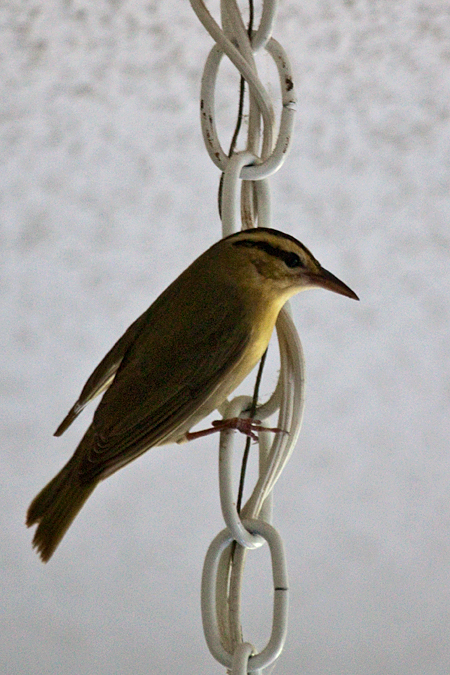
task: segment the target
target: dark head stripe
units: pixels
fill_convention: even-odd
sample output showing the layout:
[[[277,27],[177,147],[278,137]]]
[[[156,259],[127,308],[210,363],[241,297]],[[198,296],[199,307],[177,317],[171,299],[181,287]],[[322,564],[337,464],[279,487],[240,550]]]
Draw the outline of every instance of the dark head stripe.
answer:
[[[243,230],[233,234],[225,238],[231,240],[237,237],[247,237],[232,244],[237,245],[254,246],[266,251],[268,253],[284,259],[282,256],[268,250],[269,247],[277,251],[283,252],[283,249],[271,245],[257,238],[259,233],[266,233],[276,238],[288,240],[304,251],[308,256],[315,260],[314,256],[311,253],[304,245],[291,235],[282,232],[274,229],[260,227],[262,228],[251,228],[247,230]],[[243,242],[250,242],[244,244]]]
[[[280,259],[287,263],[291,260],[293,253],[272,245],[265,241],[248,239],[243,239],[245,240],[240,240],[233,243],[234,246],[246,247],[251,248],[257,248],[263,251],[272,256]]]

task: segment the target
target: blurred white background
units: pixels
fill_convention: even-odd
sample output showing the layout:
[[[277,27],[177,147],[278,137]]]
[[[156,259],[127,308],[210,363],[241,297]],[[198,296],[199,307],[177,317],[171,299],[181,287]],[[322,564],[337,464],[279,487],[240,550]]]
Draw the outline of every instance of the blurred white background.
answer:
[[[2,480],[1,499],[0,664],[6,675],[134,675],[178,672],[223,673],[204,645],[199,606],[201,568],[208,543],[222,527],[217,486],[217,438],[154,450],[100,485],[81,512],[51,562],[45,567],[31,549],[32,533],[23,526],[30,498],[65,464],[90,420],[91,409],[60,440],[51,437],[93,368],[122,332],[196,256],[221,235],[215,200],[219,174],[207,156],[200,135],[198,100],[202,66],[212,43],[186,0],[29,0],[0,6],[1,98],[1,426]],[[282,0],[274,36],[284,45],[293,63],[299,95],[298,118],[292,152],[272,181],[274,226],[301,239],[323,264],[360,294],[360,303],[319,291],[297,296],[292,305],[306,354],[308,382],[305,422],[298,446],[275,492],[275,524],[286,541],[292,593],[288,642],[274,672],[290,675],[446,675],[450,672],[449,629],[450,496],[448,323],[450,305],[449,260],[450,172],[450,8],[446,0]],[[271,622],[270,569],[265,552],[250,560],[247,578],[245,637],[262,648]],[[235,111],[236,91],[230,86],[220,99],[224,113]],[[277,373],[274,359],[262,392],[269,396]],[[262,78],[271,65],[261,59]]]

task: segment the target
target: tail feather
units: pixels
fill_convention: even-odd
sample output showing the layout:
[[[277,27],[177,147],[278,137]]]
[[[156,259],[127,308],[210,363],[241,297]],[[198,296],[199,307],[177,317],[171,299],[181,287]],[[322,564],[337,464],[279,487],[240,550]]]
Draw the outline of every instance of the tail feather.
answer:
[[[29,527],[38,524],[33,540],[33,545],[38,551],[43,562],[47,562],[54,552],[74,519],[96,486],[98,481],[83,483],[80,479],[78,470],[79,462],[79,450],[89,432],[89,430],[74,455],[58,474],[53,478],[33,500],[27,512],[26,525]]]

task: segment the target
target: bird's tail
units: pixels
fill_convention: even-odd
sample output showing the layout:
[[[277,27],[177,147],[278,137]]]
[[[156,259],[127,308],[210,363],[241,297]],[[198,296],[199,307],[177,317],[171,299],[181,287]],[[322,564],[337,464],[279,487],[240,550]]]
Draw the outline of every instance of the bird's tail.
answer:
[[[79,464],[79,451],[89,435],[89,429],[75,454],[63,468],[43,489],[33,500],[27,512],[26,525],[30,526],[38,524],[33,540],[33,545],[38,551],[43,562],[47,562],[50,558],[59,544],[70,525],[96,486],[98,481],[83,483],[80,479],[78,470]]]

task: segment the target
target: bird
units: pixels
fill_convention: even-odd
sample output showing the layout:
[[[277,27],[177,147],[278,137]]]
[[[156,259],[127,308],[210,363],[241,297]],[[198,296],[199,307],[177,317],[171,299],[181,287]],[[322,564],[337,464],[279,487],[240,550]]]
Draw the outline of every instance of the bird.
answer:
[[[28,527],[37,524],[33,544],[44,563],[49,560],[76,516],[98,483],[154,446],[184,442],[203,433],[189,431],[219,406],[253,369],[267,348],[279,312],[289,298],[303,290],[321,288],[358,300],[358,296],[345,284],[321,266],[308,249],[291,235],[272,229],[262,227],[239,231],[216,242],[189,266],[124,333],[95,369],[84,386],[79,397],[53,435],[61,436],[93,398],[103,393],[90,425],[72,456],[62,469],[36,496],[28,509],[26,523]]]

